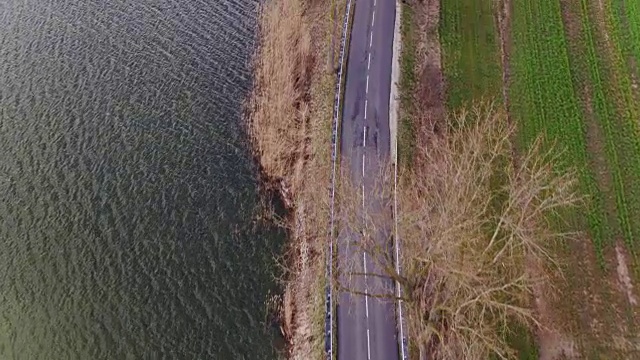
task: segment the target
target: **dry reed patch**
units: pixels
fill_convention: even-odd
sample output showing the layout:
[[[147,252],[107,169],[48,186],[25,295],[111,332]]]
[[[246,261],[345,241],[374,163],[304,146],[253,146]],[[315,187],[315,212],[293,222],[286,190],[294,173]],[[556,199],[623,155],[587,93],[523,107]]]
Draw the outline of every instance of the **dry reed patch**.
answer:
[[[261,9],[259,27],[260,42],[254,60],[254,90],[250,101],[251,111],[248,125],[256,156],[267,179],[267,186],[273,186],[280,192],[290,213],[289,218],[283,221],[294,241],[289,246],[283,262],[285,289],[281,307],[282,311],[283,332],[289,344],[289,353],[293,352],[299,338],[309,336],[308,315],[303,307],[297,306],[302,300],[298,297],[309,293],[291,289],[307,281],[309,264],[309,245],[301,235],[305,230],[304,207],[296,205],[296,198],[303,181],[295,176],[304,165],[305,141],[308,112],[307,94],[309,83],[309,70],[312,63],[310,28],[304,13],[303,2],[296,0],[273,0],[265,3]]]
[[[310,74],[314,59],[311,50],[310,24],[304,14],[304,4],[298,0],[273,0],[265,3],[261,10],[260,23],[260,42],[254,65],[255,86],[251,102],[251,110],[250,131],[258,158],[266,175],[275,180],[285,180],[295,194],[300,184],[293,183],[293,174],[305,152],[304,143],[306,127],[309,115],[308,93]]]
[[[439,32],[440,20],[440,0],[427,0],[416,6],[417,43],[416,48],[416,73],[419,81],[417,85],[415,103],[417,108],[415,112],[416,118],[416,129],[419,134],[424,134],[424,129],[429,129],[429,132],[437,133],[439,127],[443,126],[445,114],[444,97],[444,80],[441,61],[442,55]],[[427,136],[422,136],[417,138],[417,148],[424,147],[429,140]]]
[[[305,240],[296,242],[307,244],[309,252],[308,264],[303,275],[293,279],[290,290],[296,297],[296,307],[303,310],[298,318],[296,332],[298,336],[294,339],[290,359],[321,359],[324,353],[325,289],[327,282],[325,275],[325,262],[330,223],[330,195],[332,160],[331,156],[332,120],[336,77],[333,71],[335,65],[326,62],[333,59],[337,64],[341,26],[345,8],[345,0],[339,0],[334,2],[313,2],[308,5],[305,15],[311,22],[311,35],[312,53],[315,60],[310,73],[310,85],[308,91],[308,102],[309,118],[306,129],[304,168],[300,167],[295,177],[301,179],[301,185],[296,195],[297,217],[303,219],[305,225],[297,237]]]
[[[556,232],[549,219],[557,220],[560,212],[577,204],[579,200],[574,191],[576,183],[573,171],[559,175],[553,169],[558,157],[552,150],[543,151],[540,141],[514,165],[512,148],[513,126],[509,124],[503,110],[484,103],[450,118],[451,126],[441,138],[434,139],[429,148],[420,149],[426,161],[412,173],[404,174],[400,189],[399,230],[403,248],[403,273],[401,279],[406,292],[409,332],[411,339],[424,355],[436,359],[482,359],[494,354],[502,358],[513,358],[517,355],[509,346],[504,335],[514,325],[529,326],[538,324],[537,314],[532,310],[531,295],[535,285],[548,279],[546,273],[532,274],[526,262],[533,260],[558,272],[551,247],[568,234]]]
[[[251,97],[248,126],[253,142],[256,157],[267,180],[267,185],[280,192],[289,211],[286,219],[276,219],[289,229],[290,241],[282,263],[285,272],[283,281],[284,293],[277,308],[281,311],[283,330],[288,343],[287,357],[291,359],[318,359],[322,357],[324,346],[324,260],[329,219],[328,209],[331,161],[331,120],[335,81],[335,74],[326,70],[327,63],[323,59],[334,59],[337,48],[329,46],[341,28],[333,20],[343,17],[345,0],[330,2],[291,0],[268,0],[263,4],[260,14],[259,46],[254,58],[254,90]]]

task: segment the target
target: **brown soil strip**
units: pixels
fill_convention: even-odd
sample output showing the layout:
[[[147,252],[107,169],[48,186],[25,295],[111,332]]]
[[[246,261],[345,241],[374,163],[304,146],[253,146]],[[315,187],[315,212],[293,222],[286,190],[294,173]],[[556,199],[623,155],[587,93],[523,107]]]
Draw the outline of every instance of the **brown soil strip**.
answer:
[[[640,83],[639,74],[640,74],[637,62],[633,59],[630,60],[631,78],[631,85],[633,92],[634,100],[636,104],[640,104]],[[640,119],[638,119],[638,126],[640,126]]]
[[[630,305],[634,306],[638,306],[638,301],[636,296],[634,293],[634,286],[632,282],[627,264],[627,260],[628,256],[623,246],[619,244],[616,244],[615,248],[617,264],[616,270],[617,270],[618,279],[621,285],[622,289],[626,294]]]
[[[505,110],[507,108],[507,116],[510,118],[508,110],[510,109],[509,96],[510,77],[511,73],[510,62],[510,56],[512,44],[510,29],[511,29],[511,20],[512,6],[510,0],[495,0],[494,6],[497,8],[497,20],[499,33],[501,58],[502,78],[502,91]]]
[[[417,131],[417,148],[428,148],[433,137],[441,134],[441,129],[445,124],[444,80],[441,61],[441,50],[439,33],[440,11],[440,0],[425,0],[414,5],[416,30],[413,38],[417,39],[416,50],[416,72],[418,79],[414,101],[416,108],[414,119]],[[424,160],[418,156],[414,161],[417,169]]]

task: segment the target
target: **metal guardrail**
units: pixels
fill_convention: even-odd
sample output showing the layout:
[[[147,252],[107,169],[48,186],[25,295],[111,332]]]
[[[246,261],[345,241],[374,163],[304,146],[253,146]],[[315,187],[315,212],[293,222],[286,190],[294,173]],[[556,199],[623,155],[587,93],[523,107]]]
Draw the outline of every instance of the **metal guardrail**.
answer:
[[[400,353],[402,360],[408,360],[408,344],[405,332],[404,331],[404,321],[402,293],[402,289],[399,282],[396,279],[396,295],[398,303],[397,308],[399,339]],[[394,237],[395,243],[396,271],[399,275],[401,270],[399,255],[400,240],[398,235],[397,220],[397,182],[398,178],[397,167],[397,158],[394,165],[394,222],[395,232]]]
[[[400,240],[398,232],[398,213],[397,190],[398,176],[397,141],[397,106],[390,106],[396,113],[392,115],[396,118],[396,139],[394,139],[394,196],[393,214],[394,222],[394,239],[396,270],[397,275],[401,274],[400,259]],[[400,353],[402,360],[408,360],[409,355],[407,338],[405,333],[403,308],[402,291],[400,283],[396,280],[397,311]],[[401,36],[400,31],[402,12],[402,5],[401,0],[396,0],[396,9],[394,29],[394,36],[392,74],[392,81],[396,80],[399,76],[398,72],[400,69],[399,59],[400,55],[400,45],[396,46],[396,42],[402,41],[395,38]],[[392,83],[391,96],[391,101],[397,102],[397,84]]]
[[[338,123],[340,114],[342,95],[342,83],[344,71],[344,63],[346,48],[346,42],[349,30],[350,13],[352,0],[347,0],[346,9],[343,22],[343,27],[340,45],[340,55],[339,66],[337,76],[332,124],[332,166],[331,183],[330,206],[330,221],[327,262],[326,267],[326,275],[328,280],[325,291],[326,295],[325,338],[325,350],[327,359],[332,360],[333,356],[333,292],[332,292],[334,240],[335,228],[335,195],[336,177],[337,157]]]

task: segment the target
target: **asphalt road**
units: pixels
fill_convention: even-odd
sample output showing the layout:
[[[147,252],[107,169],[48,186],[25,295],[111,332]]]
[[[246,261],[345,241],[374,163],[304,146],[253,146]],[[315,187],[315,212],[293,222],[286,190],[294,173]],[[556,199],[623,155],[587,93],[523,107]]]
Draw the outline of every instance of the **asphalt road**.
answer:
[[[390,152],[389,107],[393,37],[395,16],[395,0],[357,0],[351,32],[344,98],[343,117],[341,127],[340,145],[343,170],[348,170],[351,180],[363,194],[359,215],[370,214],[377,219],[376,230],[374,234],[362,234],[357,224],[342,226],[337,239],[339,283],[351,291],[341,291],[338,296],[337,311],[337,360],[394,360],[399,358],[395,301],[391,298],[395,292],[393,280],[375,274],[383,274],[381,268],[382,258],[393,259],[392,252],[391,231],[392,217],[389,199],[383,196],[378,190],[382,165],[388,161]],[[368,245],[362,247],[364,238]],[[364,292],[375,296],[363,296]]]

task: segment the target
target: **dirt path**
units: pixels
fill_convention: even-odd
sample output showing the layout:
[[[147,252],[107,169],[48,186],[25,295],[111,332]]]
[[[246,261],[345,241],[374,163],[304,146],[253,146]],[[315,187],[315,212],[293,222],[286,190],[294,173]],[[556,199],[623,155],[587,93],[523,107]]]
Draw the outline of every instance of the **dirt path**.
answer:
[[[417,148],[428,147],[431,137],[440,133],[439,129],[445,122],[444,81],[441,59],[441,48],[439,32],[440,20],[440,0],[426,0],[416,10],[416,23],[418,27],[417,62],[416,72],[419,82],[416,90],[417,108],[417,123],[418,135]]]

